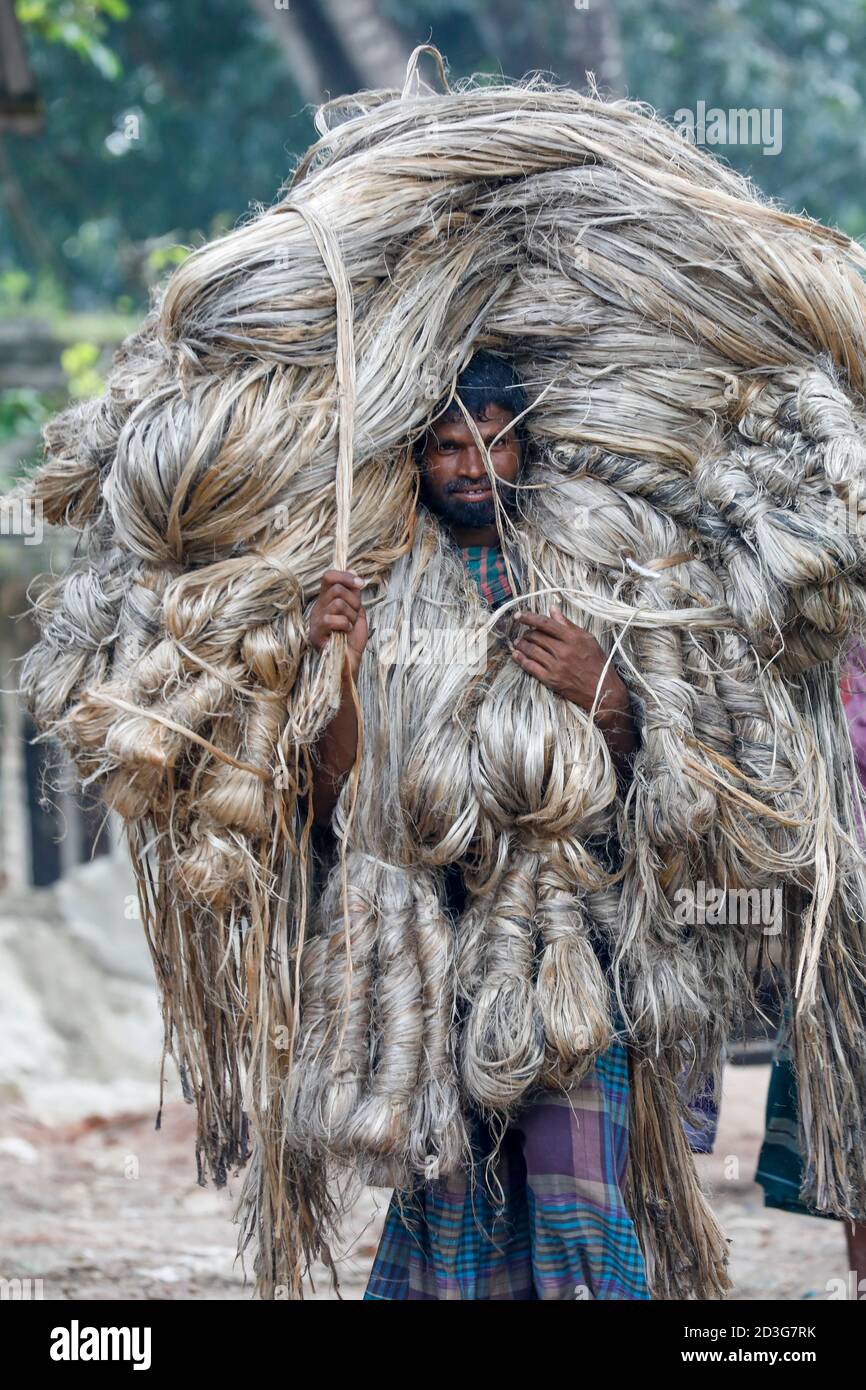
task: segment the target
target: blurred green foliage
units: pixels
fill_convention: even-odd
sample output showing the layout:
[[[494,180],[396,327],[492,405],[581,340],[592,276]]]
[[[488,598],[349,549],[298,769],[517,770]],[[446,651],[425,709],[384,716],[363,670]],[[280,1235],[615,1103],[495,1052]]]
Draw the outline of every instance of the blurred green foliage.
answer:
[[[713,148],[793,211],[804,211],[859,238],[866,232],[866,101],[863,94],[866,69],[866,0],[715,0],[711,3],[688,3],[683,0],[617,0],[631,95],[649,101],[669,117],[680,107],[694,108],[698,100],[723,108],[781,108],[783,115],[783,146],[780,154],[771,157],[749,147]]]
[[[50,414],[51,404],[45,393],[29,388],[15,388],[0,393],[0,442],[31,435],[38,430]]]
[[[108,30],[107,19],[118,21],[128,18],[129,8],[124,0],[17,0],[16,13],[21,23],[28,26],[45,41],[63,45],[91,63],[104,78],[118,79],[122,71],[119,59],[105,41]]]
[[[99,394],[104,385],[103,379],[95,368],[100,356],[100,349],[97,344],[90,342],[76,342],[63,350],[60,359],[63,371],[67,379],[69,395],[74,398],[82,398]]]
[[[312,126],[279,52],[251,6],[240,0],[135,0],[134,6],[121,0],[18,0],[31,67],[44,107],[44,131],[36,136],[0,135],[8,168],[17,185],[17,215],[0,216],[0,273],[23,269],[31,275],[30,296],[36,308],[37,273],[48,271],[71,311],[103,305],[142,312],[150,288],[190,247],[223,231],[259,204],[271,202],[290,169],[293,154],[308,144]]]
[[[804,211],[859,238],[866,230],[866,0],[609,0],[620,30],[628,96],[647,102],[670,119],[679,108],[694,109],[699,101],[718,108],[782,108],[783,145],[779,155],[767,155],[750,146],[714,146],[711,152],[752,177],[763,190],[797,212]],[[564,17],[573,0],[508,0],[378,0],[393,21],[407,31],[407,13],[414,14],[416,43],[431,36],[447,54],[455,76],[499,66],[488,50],[490,26],[479,17],[489,11],[495,32],[507,35],[507,51],[517,59],[503,66],[509,76],[522,76],[521,58],[529,35],[537,52],[540,34],[546,35],[547,64],[556,77]]]
[[[194,247],[271,202],[313,133],[311,117],[270,29],[247,0],[17,0],[35,78],[45,107],[45,132],[35,137],[0,135],[0,153],[17,188],[17,214],[0,218],[0,316],[30,308],[41,313],[107,307],[125,315],[142,313],[151,287]],[[866,233],[864,82],[866,67],[866,0],[651,0],[610,0],[618,19],[629,95],[649,102],[666,115],[697,106],[782,108],[783,144],[774,157],[753,146],[714,147],[713,152],[752,177],[771,196],[858,236]],[[409,42],[433,38],[448,56],[453,75],[504,70],[519,77],[527,32],[543,45],[555,74],[562,24],[574,0],[524,0],[497,5],[494,0],[376,0]]]
[[[49,393],[30,388],[16,388],[0,392],[0,494],[4,493],[37,463],[41,454],[40,427],[63,405],[65,397],[55,393]]]

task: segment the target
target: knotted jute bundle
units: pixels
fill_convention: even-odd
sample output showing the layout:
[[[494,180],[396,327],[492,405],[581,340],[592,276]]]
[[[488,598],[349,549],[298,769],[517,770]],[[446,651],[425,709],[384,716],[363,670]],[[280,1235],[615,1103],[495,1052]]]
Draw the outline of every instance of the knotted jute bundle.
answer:
[[[300,1295],[306,1261],[326,1259],[351,1179],[401,1182],[453,1172],[466,1158],[468,1101],[503,1122],[542,1087],[569,1087],[623,1028],[633,1059],[630,1202],[656,1297],[709,1297],[725,1288],[725,1245],[699,1187],[680,1123],[689,1081],[717,1068],[722,1044],[752,994],[745,958],[768,924],[684,918],[679,904],[698,888],[783,892],[782,949],[790,991],[809,1195],[821,1210],[866,1219],[865,867],[856,846],[857,784],[838,688],[839,659],[866,617],[866,553],[859,506],[866,470],[866,255],[844,235],[778,209],[643,107],[528,82],[433,92],[418,81],[415,55],[404,92],[366,93],[322,109],[314,144],[273,206],[187,258],[117,355],[104,397],[69,409],[46,428],[46,458],[30,487],[46,518],[82,532],[70,573],[46,582],[34,603],[43,638],[26,660],[22,685],[32,713],[125,819],[165,1015],[166,1042],[199,1115],[198,1160],[219,1182],[248,1158],[240,1241],[255,1240],[260,1293]],[[632,785],[623,798],[595,719],[551,693],[510,659],[511,616],[490,618],[439,523],[419,505],[413,446],[476,347],[510,356],[528,389],[527,450],[513,514],[501,516],[505,551],[528,607],[561,610],[596,636],[631,689],[642,741]],[[316,740],[339,703],[345,637],[311,650],[306,616],[332,565],[362,574],[371,633],[356,687],[362,740],[335,814],[333,848],[315,852],[309,794]],[[456,924],[445,910],[445,870],[457,864],[468,887],[467,909]]]

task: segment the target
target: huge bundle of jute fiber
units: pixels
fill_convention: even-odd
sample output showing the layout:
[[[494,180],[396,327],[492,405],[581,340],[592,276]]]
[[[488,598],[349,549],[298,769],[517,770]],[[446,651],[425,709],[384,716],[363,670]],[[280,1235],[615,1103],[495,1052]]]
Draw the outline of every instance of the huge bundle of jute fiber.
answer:
[[[767,920],[716,923],[679,910],[691,891],[783,892],[782,949],[790,990],[809,1194],[820,1210],[866,1219],[866,880],[857,842],[858,790],[838,687],[839,660],[866,617],[866,551],[858,507],[866,470],[866,254],[843,234],[779,209],[640,104],[579,95],[535,81],[432,92],[417,80],[415,55],[404,92],[365,93],[322,109],[315,143],[274,205],[186,259],[117,357],[103,398],[71,408],[46,428],[46,457],[31,486],[47,520],[81,530],[78,559],[36,599],[43,636],[22,671],[31,712],[126,820],[149,942],[164,1000],[167,1042],[199,1117],[198,1162],[219,1180],[249,1157],[240,1240],[257,1236],[259,1292],[300,1294],[306,1260],[326,1257],[350,1178],[401,1183],[451,1172],[466,1158],[466,1103],[505,1120],[536,1091],[578,1080],[624,1023],[632,1064],[630,1202],[656,1297],[709,1297],[725,1288],[725,1244],[700,1190],[680,1122],[689,1080],[710,1072],[752,989],[745,961]],[[595,720],[524,673],[509,655],[509,617],[495,625],[439,523],[419,503],[414,445],[476,348],[507,355],[528,388],[526,460],[502,538],[526,608],[556,606],[598,638],[633,694],[642,745],[624,797]],[[370,633],[357,684],[362,740],[335,814],[335,849],[314,853],[309,790],[316,740],[339,704],[345,636],[314,652],[305,625],[325,570],[335,565],[363,575]],[[459,922],[444,911],[443,876],[460,865],[470,898]],[[404,658],[434,633],[445,655],[438,663]],[[481,642],[481,662],[453,658]]]

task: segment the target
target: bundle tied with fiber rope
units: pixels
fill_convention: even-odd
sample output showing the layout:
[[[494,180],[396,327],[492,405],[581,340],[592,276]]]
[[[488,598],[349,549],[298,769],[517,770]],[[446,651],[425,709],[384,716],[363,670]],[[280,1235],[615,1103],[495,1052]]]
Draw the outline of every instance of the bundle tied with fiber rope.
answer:
[[[688,1083],[714,1070],[731,1027],[752,1002],[747,956],[767,924],[684,920],[678,906],[694,888],[783,891],[782,949],[790,993],[810,1197],[820,1210],[866,1219],[865,867],[857,847],[858,789],[838,687],[839,663],[866,616],[866,553],[859,506],[866,470],[866,254],[843,234],[779,209],[640,104],[585,96],[535,80],[434,91],[418,80],[416,53],[403,92],[364,93],[321,109],[317,140],[274,205],[187,258],[118,354],[103,397],[70,408],[46,428],[46,458],[29,486],[46,519],[81,532],[76,563],[34,597],[42,639],[25,661],[22,686],[32,714],[125,820],[164,1011],[167,1044],[198,1113],[198,1163],[219,1181],[247,1160],[240,1243],[255,1245],[259,1293],[300,1295],[308,1262],[326,1260],[353,1180],[402,1183],[452,1172],[467,1159],[467,1104],[503,1123],[541,1088],[571,1086],[624,1025],[632,1068],[630,1202],[655,1297],[712,1297],[726,1288],[725,1243],[700,1189],[680,1121]],[[547,690],[510,658],[513,616],[493,622],[439,522],[419,504],[414,446],[476,348],[507,355],[527,387],[526,448],[514,515],[502,515],[503,544],[523,605],[545,613],[553,605],[596,636],[630,689],[641,734],[633,784],[623,797],[595,719]],[[371,633],[357,680],[360,748],[335,810],[333,852],[315,853],[309,791],[316,740],[338,706],[346,637],[313,651],[306,622],[326,568],[361,574]],[[416,662],[392,658],[396,632],[409,648],[430,631],[473,642],[481,661]],[[444,874],[460,866],[469,900],[456,924],[445,909]]]

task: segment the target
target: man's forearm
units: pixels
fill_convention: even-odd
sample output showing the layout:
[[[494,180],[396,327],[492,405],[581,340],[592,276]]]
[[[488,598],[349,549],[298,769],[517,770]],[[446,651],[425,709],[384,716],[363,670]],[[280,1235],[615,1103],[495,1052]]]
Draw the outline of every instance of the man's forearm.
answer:
[[[640,746],[636,727],[630,703],[625,707],[612,707],[605,710],[603,704],[596,716],[596,723],[606,742],[614,764],[619,788],[621,793],[628,789],[633,776],[633,759]]]
[[[357,745],[358,731],[356,714],[352,694],[348,664],[344,669],[339,709],[316,743],[313,754],[312,797],[314,822],[318,825],[326,825],[330,823],[344,780],[353,766]]]
[[[604,737],[611,755],[615,759],[624,759],[629,757],[637,750],[638,744],[633,717],[630,710],[599,711],[596,717],[597,726]]]

